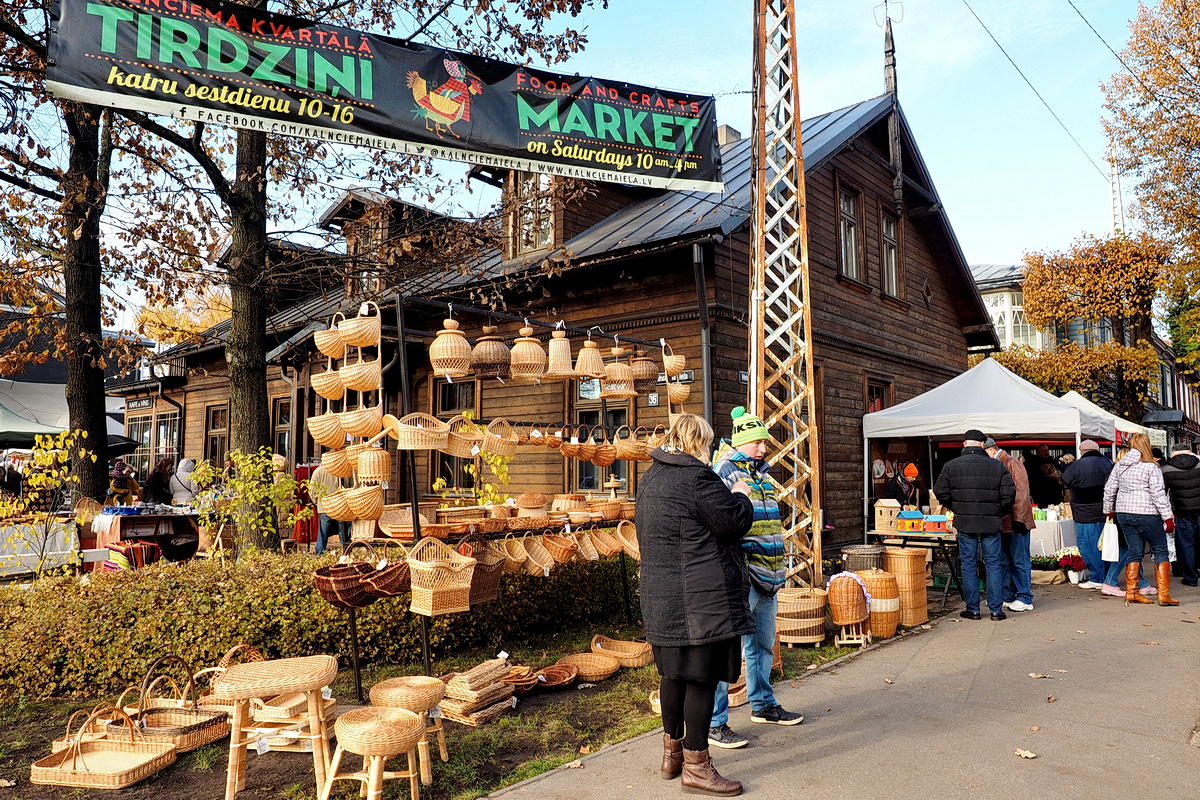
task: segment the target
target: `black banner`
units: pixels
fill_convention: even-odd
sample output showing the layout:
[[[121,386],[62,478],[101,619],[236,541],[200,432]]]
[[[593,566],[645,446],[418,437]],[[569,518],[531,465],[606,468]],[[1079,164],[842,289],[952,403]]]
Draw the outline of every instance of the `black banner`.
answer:
[[[723,192],[713,99],[586,77],[568,76],[274,14],[216,0],[54,0],[46,85],[54,94],[74,100],[292,136],[395,151],[476,164],[641,186]]]

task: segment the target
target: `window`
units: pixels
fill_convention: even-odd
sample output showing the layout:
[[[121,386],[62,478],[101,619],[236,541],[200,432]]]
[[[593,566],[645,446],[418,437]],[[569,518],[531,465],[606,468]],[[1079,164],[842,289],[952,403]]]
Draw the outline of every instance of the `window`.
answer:
[[[882,288],[883,293],[897,298],[901,297],[900,287],[901,281],[900,249],[899,240],[899,224],[896,218],[883,213],[881,227],[881,254]]]
[[[152,452],[153,416],[147,415],[127,418],[126,425],[127,437],[140,443],[136,450],[124,457],[124,461],[135,469],[139,482],[144,480],[149,471]]]
[[[1001,348],[1006,348],[1008,344],[1007,314],[1004,310],[992,315],[992,320],[998,336],[999,342]]]
[[[1011,343],[1015,346],[1025,346],[1035,349],[1040,349],[1040,335],[1036,328],[1027,322],[1023,309],[1014,309],[1012,315],[1012,338]]]
[[[892,403],[892,384],[886,381],[868,378],[866,382],[865,393],[865,413],[873,413],[889,407]]]
[[[227,405],[209,406],[205,413],[205,457],[218,471],[222,468],[228,449],[229,421],[229,411]]]
[[[434,386],[434,415],[441,419],[446,420],[464,413],[470,413],[478,418],[476,404],[476,381],[466,381],[453,383],[439,379]],[[434,463],[434,472],[431,478],[431,485],[439,479],[444,480],[447,490],[453,493],[467,491],[475,488],[475,480],[465,467],[473,464],[478,471],[481,459],[461,458],[438,451]]]
[[[272,399],[273,452],[288,457],[289,451],[291,428],[291,397],[285,397]]]
[[[373,216],[360,222],[356,227],[355,261],[357,267],[351,289],[353,295],[371,295],[381,288],[379,284],[382,238],[379,219]]]
[[[552,183],[549,175],[535,173],[519,173],[516,177],[516,222],[513,234],[515,254],[522,254],[546,249],[551,246],[553,239],[553,210]]]
[[[574,486],[576,490],[595,491],[598,495],[607,491],[602,485],[614,475],[621,483],[621,487],[618,491],[623,492],[627,486],[629,461],[618,459],[607,467],[599,467],[589,462],[571,459],[575,465],[574,474]],[[628,407],[607,408],[605,424],[608,430],[608,437],[611,441],[613,433],[618,427],[628,424]],[[600,424],[600,408],[577,409],[576,422],[581,425],[588,425],[589,429]],[[602,438],[598,430],[595,436],[597,442]]]
[[[155,420],[155,436],[152,466],[163,458],[169,458],[177,464],[179,457],[179,447],[178,434],[180,417],[177,411],[158,414]]]
[[[842,275],[857,281],[863,281],[864,276],[862,267],[859,217],[859,197],[857,193],[845,188],[839,188],[840,227],[840,264]]]

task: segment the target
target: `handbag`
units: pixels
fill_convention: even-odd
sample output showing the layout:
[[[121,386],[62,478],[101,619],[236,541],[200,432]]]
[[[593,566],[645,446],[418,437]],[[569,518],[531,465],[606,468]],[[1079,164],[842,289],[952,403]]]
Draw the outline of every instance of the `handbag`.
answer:
[[[1113,563],[1120,561],[1119,551],[1120,552],[1119,534],[1116,523],[1111,520],[1107,520],[1102,530],[1100,541],[1100,548],[1102,552],[1102,561]]]
[[[1166,537],[1169,561],[1174,563],[1177,559],[1177,554],[1175,534],[1173,533],[1166,533]]]

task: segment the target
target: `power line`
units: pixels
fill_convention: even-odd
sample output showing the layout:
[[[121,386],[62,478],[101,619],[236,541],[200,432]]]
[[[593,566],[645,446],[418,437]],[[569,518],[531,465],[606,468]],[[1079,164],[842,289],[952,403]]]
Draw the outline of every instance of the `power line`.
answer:
[[[1106,182],[1108,181],[1108,177],[1068,128],[1007,52],[966,0],[961,0],[1010,63],[1068,136]]]

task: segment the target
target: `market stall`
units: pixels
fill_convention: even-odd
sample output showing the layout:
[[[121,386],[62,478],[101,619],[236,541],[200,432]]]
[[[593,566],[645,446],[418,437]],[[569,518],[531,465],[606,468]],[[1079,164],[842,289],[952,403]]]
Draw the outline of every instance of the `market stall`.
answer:
[[[1157,428],[1146,427],[1110,413],[1077,392],[1071,391],[1062,395],[1060,399],[1082,410],[1093,414],[1112,423],[1118,440],[1125,441],[1134,433],[1145,433],[1149,438],[1152,445],[1165,449],[1168,445],[1166,432]]]

